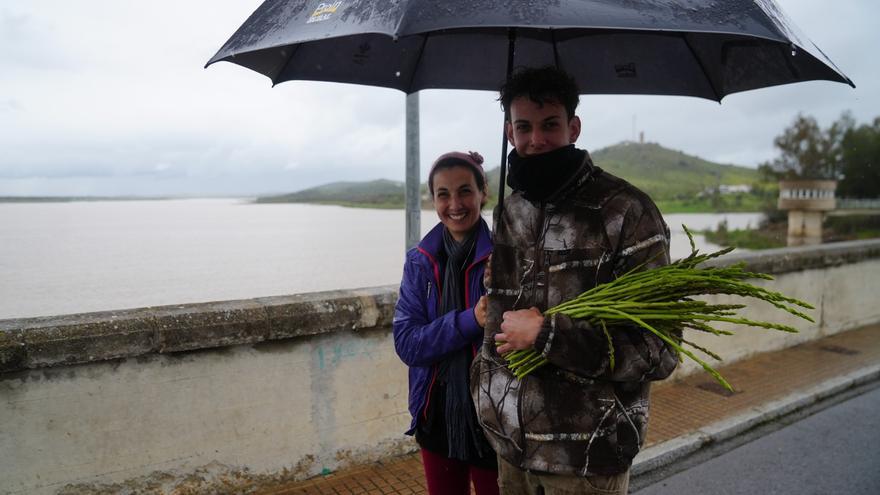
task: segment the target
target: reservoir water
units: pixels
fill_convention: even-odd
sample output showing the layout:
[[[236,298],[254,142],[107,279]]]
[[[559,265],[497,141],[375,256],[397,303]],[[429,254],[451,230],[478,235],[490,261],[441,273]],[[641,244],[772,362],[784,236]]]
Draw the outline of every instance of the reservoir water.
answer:
[[[150,306],[237,299],[399,283],[403,263],[405,218],[402,210],[376,210],[300,204],[255,204],[243,199],[184,199],[176,200],[98,201],[59,203],[0,203],[0,319],[88,312]],[[740,214],[673,214],[664,216],[673,234],[671,248],[673,259],[688,255],[690,248],[681,223],[695,230],[713,228],[724,218],[731,229],[757,225],[762,215],[755,213]],[[433,211],[422,212],[423,234],[438,221]],[[698,249],[716,248],[697,236]]]

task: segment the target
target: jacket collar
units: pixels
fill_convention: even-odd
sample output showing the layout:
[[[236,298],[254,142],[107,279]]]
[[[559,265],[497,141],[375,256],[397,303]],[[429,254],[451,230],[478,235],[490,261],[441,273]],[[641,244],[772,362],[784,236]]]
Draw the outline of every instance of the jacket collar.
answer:
[[[563,201],[568,197],[570,193],[578,189],[597,172],[598,167],[594,165],[588,151],[584,150],[579,150],[584,152],[583,160],[580,167],[577,172],[573,174],[569,180],[564,184],[546,200],[546,203],[553,204],[557,204]]]
[[[438,255],[443,249],[442,233],[444,228],[443,223],[437,223],[424,237],[420,242],[418,246],[420,250],[427,252],[430,256],[436,259]],[[478,230],[475,249],[474,261],[480,260],[492,252],[492,248],[491,233],[485,220],[481,217],[477,225]]]

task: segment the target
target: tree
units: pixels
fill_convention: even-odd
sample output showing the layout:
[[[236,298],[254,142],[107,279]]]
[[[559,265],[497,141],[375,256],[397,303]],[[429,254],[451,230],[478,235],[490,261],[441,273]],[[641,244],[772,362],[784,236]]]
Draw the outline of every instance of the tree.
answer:
[[[841,197],[862,198],[875,198],[880,197],[880,117],[874,119],[873,124],[866,124],[856,127],[852,126],[843,133],[841,150],[842,172],[843,177],[838,185],[837,195]]]
[[[837,179],[841,177],[843,154],[842,142],[844,134],[855,125],[850,113],[846,112],[824,132],[813,117],[799,114],[792,125],[773,140],[782,155],[772,161],[760,165],[759,169],[765,177],[771,180],[796,179]]]

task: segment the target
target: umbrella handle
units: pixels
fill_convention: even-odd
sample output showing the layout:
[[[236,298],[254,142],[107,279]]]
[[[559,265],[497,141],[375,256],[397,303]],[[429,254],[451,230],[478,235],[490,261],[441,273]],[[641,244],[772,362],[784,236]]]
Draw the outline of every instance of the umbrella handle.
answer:
[[[508,142],[506,134],[506,126],[510,119],[509,109],[505,109],[504,121],[502,128],[502,148],[499,181],[498,206],[498,211],[499,225],[503,210],[505,191],[507,164],[507,154]],[[508,29],[508,54],[505,84],[509,83],[512,75],[515,50],[516,30],[515,26]],[[496,226],[493,222],[493,230],[497,232],[500,225]]]
[[[502,145],[499,181],[498,203],[499,213],[503,211],[503,207],[505,194],[505,189],[507,166],[507,158],[508,142],[506,134],[506,125],[509,119],[509,115],[505,111],[505,119],[502,128]]]
[[[499,189],[498,200],[495,218],[492,228],[493,232],[493,239],[497,240],[503,231],[503,214],[507,167],[507,156],[508,142],[506,134],[506,126],[510,119],[509,109],[506,109],[502,129],[502,148],[499,178]],[[515,46],[516,33],[515,28],[509,28],[509,34],[508,57],[505,83],[509,83],[512,74]],[[495,267],[499,263],[497,255],[489,258],[489,261],[491,270],[495,273],[501,273]],[[494,287],[494,281],[490,280],[490,285]]]

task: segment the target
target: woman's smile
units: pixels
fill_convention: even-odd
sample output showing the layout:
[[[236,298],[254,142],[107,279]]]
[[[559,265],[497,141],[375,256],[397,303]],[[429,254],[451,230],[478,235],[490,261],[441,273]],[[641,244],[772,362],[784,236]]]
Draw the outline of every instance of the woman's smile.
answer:
[[[438,170],[433,176],[434,194],[434,207],[441,221],[456,241],[461,241],[475,226],[480,218],[480,211],[485,199],[485,192],[479,189],[473,172],[465,166],[457,166]]]

